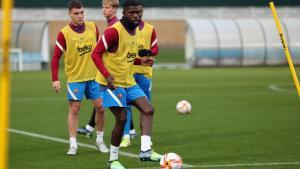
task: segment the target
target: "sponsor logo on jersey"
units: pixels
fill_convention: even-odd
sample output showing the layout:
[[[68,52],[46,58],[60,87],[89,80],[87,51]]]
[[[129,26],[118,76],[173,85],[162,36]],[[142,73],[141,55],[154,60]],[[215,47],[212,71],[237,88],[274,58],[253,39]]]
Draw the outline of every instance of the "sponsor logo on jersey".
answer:
[[[128,58],[127,62],[134,62],[135,58],[137,57],[137,53],[132,53],[128,52],[127,57]]]
[[[81,56],[92,51],[93,48],[92,45],[85,45],[82,47],[77,46],[79,47],[77,48],[79,53],[80,53],[80,57]]]

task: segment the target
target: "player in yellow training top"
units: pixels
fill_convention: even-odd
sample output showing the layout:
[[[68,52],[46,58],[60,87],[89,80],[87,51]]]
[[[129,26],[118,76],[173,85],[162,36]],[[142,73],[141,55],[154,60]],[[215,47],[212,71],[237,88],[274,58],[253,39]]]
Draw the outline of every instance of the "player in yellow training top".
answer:
[[[137,28],[141,20],[141,15],[142,9],[140,8],[141,2],[137,0],[126,0],[123,4],[123,16],[121,20],[105,30],[103,35],[97,44],[92,54],[93,60],[101,74],[98,72],[96,79],[101,85],[101,90],[103,90],[104,107],[106,107],[110,109],[114,115],[116,122],[112,132],[109,162],[109,169],[124,169],[124,166],[118,161],[119,147],[126,121],[126,117],[128,104],[134,105],[140,112],[141,139],[140,160],[145,161],[154,161],[158,162],[162,156],[154,152],[152,148],[151,136],[152,132],[152,126],[154,111],[153,107],[148,100],[145,94],[142,90],[136,83],[133,76],[132,67],[135,62],[142,64],[148,65],[153,63],[153,57],[147,57],[137,58],[139,51],[142,51],[141,46],[145,40]]]
[[[81,101],[85,95],[89,99],[91,99],[96,109],[96,123],[98,132],[103,134],[97,134],[96,145],[101,152],[109,152],[103,141],[104,113],[104,109],[102,105],[102,98],[99,84],[95,80],[97,70],[91,58],[92,51],[96,45],[99,35],[99,33],[95,23],[84,21],[84,9],[82,3],[78,0],[71,0],[68,4],[69,15],[71,20],[71,23],[62,28],[58,35],[53,55],[51,68],[52,72],[52,87],[56,92],[60,92],[61,85],[58,76],[59,60],[64,52],[64,61],[65,75],[67,79],[67,85],[69,105],[69,109],[68,122],[70,147],[67,153],[69,155],[76,155],[77,151],[76,131],[78,124],[78,115],[81,105]]]
[[[159,50],[158,47],[157,43],[156,32],[153,26],[145,21],[141,20],[141,21],[138,27],[138,30],[143,41],[140,41],[138,48],[139,48],[138,58],[145,57],[153,57],[157,55]],[[134,65],[132,70],[133,72],[134,78],[136,82],[146,95],[149,101],[151,101],[152,76],[152,65]],[[131,143],[130,138],[131,140],[131,131],[132,115],[131,106],[128,106],[127,117],[127,119],[121,144],[120,143],[120,147],[128,147]],[[138,6],[142,9],[141,16],[142,18],[143,10],[143,5]]]
[[[103,16],[106,18],[108,27],[112,25],[118,21],[118,19],[116,16],[117,9],[119,5],[119,0],[102,0],[102,8]],[[96,126],[95,119],[95,115],[96,113],[95,108],[94,108],[90,119],[88,123],[84,126],[77,129],[77,133],[85,135],[87,137],[92,137],[92,134],[94,130],[95,124]]]

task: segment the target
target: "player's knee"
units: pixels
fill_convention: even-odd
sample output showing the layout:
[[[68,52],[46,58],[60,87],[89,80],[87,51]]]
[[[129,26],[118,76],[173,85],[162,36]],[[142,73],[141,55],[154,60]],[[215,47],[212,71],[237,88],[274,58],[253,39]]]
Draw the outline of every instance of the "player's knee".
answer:
[[[97,106],[99,107],[95,107],[96,111],[97,112],[103,114],[105,110],[103,106]]]
[[[127,120],[127,116],[125,115],[120,115],[118,119],[118,124],[122,126],[125,126]]]
[[[77,116],[79,112],[80,108],[81,107],[77,105],[73,105],[75,106],[70,107],[70,114],[75,115]]]
[[[152,106],[148,107],[150,108],[145,109],[143,113],[147,115],[153,115],[155,110],[154,111],[154,107]]]

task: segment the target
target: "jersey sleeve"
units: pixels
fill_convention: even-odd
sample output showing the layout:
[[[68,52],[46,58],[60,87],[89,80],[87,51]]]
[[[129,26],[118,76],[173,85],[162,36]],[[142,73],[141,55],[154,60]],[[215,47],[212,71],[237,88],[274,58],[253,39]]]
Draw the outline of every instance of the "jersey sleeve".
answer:
[[[157,55],[159,50],[157,42],[156,32],[154,28],[153,29],[153,30],[151,38],[151,50],[152,56],[156,56]]]
[[[59,32],[58,36],[57,37],[56,43],[54,47],[54,52],[52,58],[51,67],[52,77],[52,81],[57,81],[58,79],[58,73],[59,65],[59,61],[62,55],[64,50],[66,50],[66,43],[65,38],[62,32]]]
[[[117,31],[115,28],[109,27],[111,28],[107,28],[104,32],[104,36],[103,34],[97,44],[92,53],[92,58],[96,66],[101,73],[105,78],[109,76],[110,74],[106,67],[105,66],[102,59],[104,53],[107,51],[113,52],[112,49],[116,49],[116,48],[118,45],[119,36]]]

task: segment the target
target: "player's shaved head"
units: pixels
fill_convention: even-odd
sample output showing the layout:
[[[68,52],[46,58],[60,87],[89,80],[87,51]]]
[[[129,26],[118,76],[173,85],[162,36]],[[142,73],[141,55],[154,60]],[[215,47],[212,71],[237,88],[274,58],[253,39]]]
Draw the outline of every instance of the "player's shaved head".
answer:
[[[123,4],[123,10],[128,7],[132,6],[136,6],[143,5],[139,0],[125,0],[125,2]]]
[[[78,8],[78,9],[83,7],[83,3],[82,5],[81,1],[77,0],[71,0],[70,2],[69,0],[68,7],[69,12],[70,11],[74,8]]]

